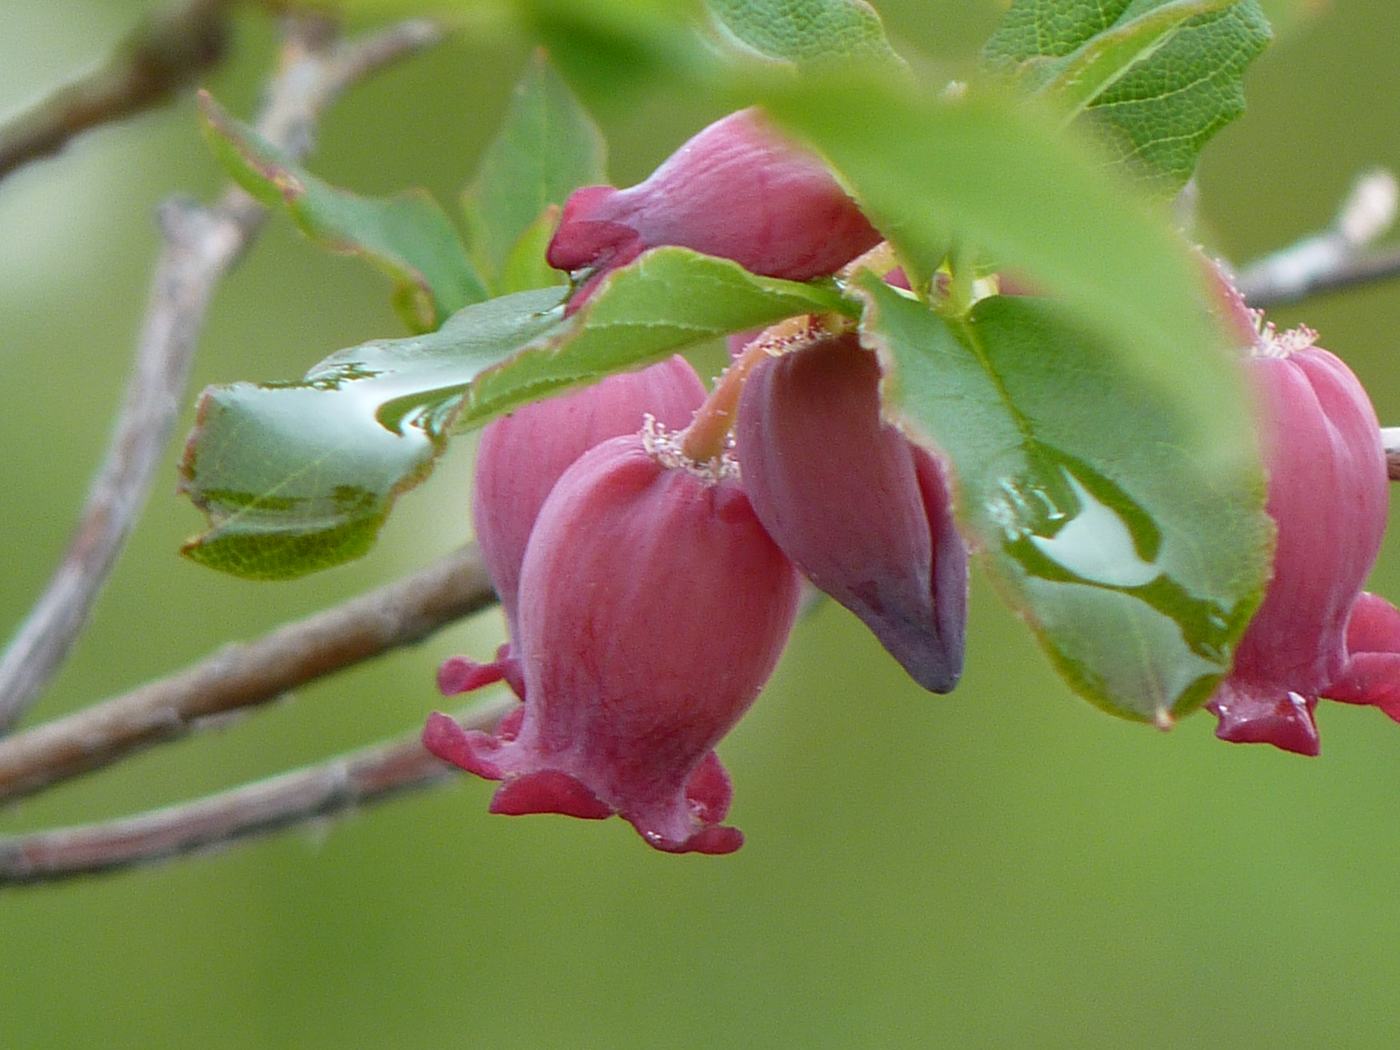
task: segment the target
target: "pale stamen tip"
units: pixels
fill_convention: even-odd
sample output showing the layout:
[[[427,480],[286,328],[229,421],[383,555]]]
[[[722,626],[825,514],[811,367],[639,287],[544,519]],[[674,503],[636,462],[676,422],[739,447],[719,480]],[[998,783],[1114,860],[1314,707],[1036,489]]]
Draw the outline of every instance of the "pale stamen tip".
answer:
[[[684,451],[678,435],[670,431],[652,415],[648,413],[644,417],[640,434],[644,451],[665,468],[683,470],[709,484],[715,484],[723,480],[739,480],[739,463],[734,454],[735,443],[732,434],[726,438],[724,448],[719,456],[700,461],[691,458]]]

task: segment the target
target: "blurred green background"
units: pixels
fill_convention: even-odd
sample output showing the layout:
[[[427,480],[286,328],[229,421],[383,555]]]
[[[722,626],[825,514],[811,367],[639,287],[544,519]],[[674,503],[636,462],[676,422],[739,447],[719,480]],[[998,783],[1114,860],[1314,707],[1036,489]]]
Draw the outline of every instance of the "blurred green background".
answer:
[[[729,859],[663,856],[646,849],[624,823],[488,817],[489,786],[465,778],[337,823],[150,870],[0,894],[0,1047],[989,1047],[1400,1046],[1400,728],[1372,710],[1325,705],[1321,760],[1217,744],[1204,714],[1166,735],[1104,716],[1068,694],[1019,623],[978,579],[965,684],[947,699],[921,694],[850,615],[829,603],[799,628],[769,690],[723,747],[748,845]],[[0,366],[3,370],[0,632],[9,633],[44,583],[102,452],[142,310],[156,247],[152,208],[171,192],[210,197],[221,184],[186,101],[80,142],[0,183]],[[1258,62],[1247,81],[1251,111],[1208,148],[1200,182],[1211,245],[1244,261],[1324,224],[1357,170],[1378,163],[1400,168],[1400,4],[1359,0],[1317,9]],[[430,483],[407,497],[370,558],[302,582],[260,585],[219,576],[176,557],[199,515],[175,494],[172,459],[83,641],[38,714],[66,712],[411,569],[466,538],[470,442],[459,442]],[[294,696],[221,732],[158,750],[0,814],[0,833],[124,814],[269,774],[417,724],[435,703],[432,669],[451,652],[487,653],[500,624],[490,616]],[[374,193],[419,183],[452,201],[498,119],[524,50],[463,38],[357,89],[329,114],[310,168],[334,182]],[[319,252],[277,221],[215,299],[194,383],[295,376],[334,348],[401,331],[375,273]],[[90,63],[152,3],[139,0],[0,0],[0,115]],[[1278,321],[1308,320],[1369,384],[1383,422],[1400,423],[1400,281],[1280,311]],[[974,0],[880,0],[891,34],[936,77],[963,71],[999,10]],[[694,129],[693,117],[650,106],[608,119],[614,179],[634,182]],[[209,83],[238,113],[251,113],[273,41],[267,24],[242,17],[234,57]],[[1392,534],[1372,585],[1400,596],[1400,533]]]

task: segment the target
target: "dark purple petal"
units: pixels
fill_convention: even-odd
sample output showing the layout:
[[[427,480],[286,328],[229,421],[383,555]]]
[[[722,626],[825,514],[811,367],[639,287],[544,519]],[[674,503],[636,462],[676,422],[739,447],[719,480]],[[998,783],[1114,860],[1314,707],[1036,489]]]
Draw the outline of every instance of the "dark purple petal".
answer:
[[[842,335],[763,361],[751,372],[742,395],[737,432],[737,453],[753,508],[774,540],[813,583],[859,616],[915,680],[935,693],[953,689],[962,670],[967,594],[967,550],[953,523],[945,474],[938,461],[879,418],[879,367],[873,354],[861,348],[854,335]]]

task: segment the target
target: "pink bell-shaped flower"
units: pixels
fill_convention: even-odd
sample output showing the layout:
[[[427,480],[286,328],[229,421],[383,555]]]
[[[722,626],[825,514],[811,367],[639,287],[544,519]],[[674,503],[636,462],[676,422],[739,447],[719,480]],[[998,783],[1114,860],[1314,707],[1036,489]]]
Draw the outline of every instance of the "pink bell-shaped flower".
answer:
[[[521,570],[517,643],[529,702],[495,735],[465,731],[447,715],[432,715],[423,742],[434,754],[484,778],[503,781],[491,804],[492,812],[511,814],[551,812],[598,820],[618,812],[655,848],[670,852],[728,853],[743,843],[739,830],[720,825],[729,805],[728,781],[712,749],[753,702],[780,655],[796,611],[798,579],[791,565],[762,529],[729,463],[693,464],[665,432],[650,425],[642,435],[614,438],[590,450],[561,477],[539,513]]]
[[[1246,367],[1257,398],[1262,450],[1269,481],[1267,510],[1278,528],[1273,573],[1264,600],[1237,646],[1232,670],[1207,704],[1219,718],[1218,737],[1235,742],[1262,742],[1313,756],[1320,750],[1313,714],[1318,698],[1343,692],[1348,661],[1348,623],[1379,549],[1387,514],[1387,472],[1376,416],[1366,393],[1351,370],[1333,354],[1312,345],[1313,333],[1304,329],[1278,336],[1269,326],[1255,336]],[[1363,601],[1356,628],[1364,636],[1373,611]]]
[[[757,274],[796,280],[828,275],[881,240],[878,234],[820,160],[781,137],[752,108],[734,113],[705,128],[681,147],[642,183],[622,191],[606,185],[577,189],[565,203],[561,221],[546,251],[550,266],[575,274],[586,270],[589,275],[569,305],[570,313],[579,307],[608,273],[631,262],[646,249],[670,244],[733,260]]]
[[[861,347],[854,332],[827,337],[762,361],[749,374],[739,403],[737,453],[753,508],[773,539],[814,584],[859,616],[915,680],[935,693],[952,690],[962,671],[967,602],[967,552],[952,517],[946,476],[938,460],[881,419],[878,390],[880,371],[875,355]]]
[[[678,355],[639,371],[616,374],[588,387],[526,405],[484,427],[478,448],[473,505],[475,531],[486,569],[503,607],[511,639],[517,633],[517,592],[526,546],[537,515],[556,481],[582,454],[606,439],[637,432],[648,414],[668,427],[683,427],[705,398],[705,388],[690,363]],[[493,662],[478,663],[465,657],[450,657],[438,670],[438,687],[445,696],[466,692],[505,678],[521,696],[523,684],[509,645],[504,645]]]

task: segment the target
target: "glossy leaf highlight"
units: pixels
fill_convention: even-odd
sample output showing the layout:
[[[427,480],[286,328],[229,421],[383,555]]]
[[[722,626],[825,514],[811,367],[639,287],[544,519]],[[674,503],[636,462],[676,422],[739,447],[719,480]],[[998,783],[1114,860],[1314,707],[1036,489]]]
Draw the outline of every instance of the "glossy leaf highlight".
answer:
[[[868,305],[861,333],[882,357],[885,412],[913,437],[941,450],[953,467],[959,518],[995,572],[1010,603],[1029,620],[1058,669],[1077,692],[1111,713],[1164,725],[1203,702],[1230,665],[1232,648],[1260,600],[1268,572],[1271,532],[1264,510],[1264,477],[1248,427],[1245,395],[1233,364],[1212,345],[1182,346],[1172,364],[1180,380],[1169,396],[1142,383],[1116,350],[1070,321],[1062,307],[1027,297],[995,297],[978,302],[966,319],[951,322],[872,278],[864,278],[859,288]],[[1237,400],[1237,412],[1204,428],[1183,426],[1180,406],[1210,384],[1222,384]]]
[[[370,548],[397,495],[426,477],[450,435],[553,392],[659,359],[696,342],[805,313],[854,309],[828,284],[807,285],[753,276],[732,263],[673,247],[649,253],[608,279],[594,300],[568,321],[562,320],[564,287],[529,291],[476,304],[457,313],[438,332],[411,338],[370,342],[332,355],[296,382],[222,385],[205,391],[182,466],[183,488],[209,518],[210,529],[185,545],[188,557],[224,571],[253,578],[290,578],[360,557]]]
[[[185,544],[184,553],[195,561],[235,575],[261,579],[292,578],[348,561],[369,551],[398,494],[425,478],[445,442],[445,428],[461,400],[461,383],[559,323],[563,289],[547,289],[493,300],[461,310],[437,332],[403,339],[376,341],[333,354],[298,381],[260,384],[241,383],[209,388],[203,394],[181,468],[182,488],[209,519],[209,530]],[[385,417],[383,407],[408,394],[442,386],[456,391],[442,399],[422,398],[415,413]]]

